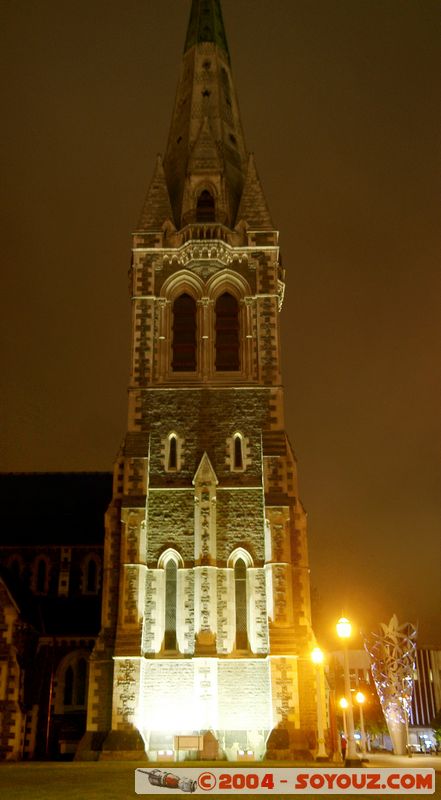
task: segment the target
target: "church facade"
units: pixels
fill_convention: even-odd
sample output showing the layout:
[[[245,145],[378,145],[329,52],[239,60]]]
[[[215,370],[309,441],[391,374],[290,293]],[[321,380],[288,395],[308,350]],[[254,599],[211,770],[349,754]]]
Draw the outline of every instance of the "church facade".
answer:
[[[285,285],[279,250],[279,235],[273,224],[253,158],[246,149],[219,0],[193,0],[165,157],[158,158],[133,242],[131,274],[132,341],[127,434],[115,465],[112,500],[107,512],[104,553],[102,626],[90,661],[87,730],[76,756],[82,758],[139,757],[144,750],[149,758],[262,758],[265,754],[286,757],[315,750],[317,718],[316,678],[309,655],[315,642],[311,626],[306,518],[298,493],[296,460],[285,431],[279,320]]]

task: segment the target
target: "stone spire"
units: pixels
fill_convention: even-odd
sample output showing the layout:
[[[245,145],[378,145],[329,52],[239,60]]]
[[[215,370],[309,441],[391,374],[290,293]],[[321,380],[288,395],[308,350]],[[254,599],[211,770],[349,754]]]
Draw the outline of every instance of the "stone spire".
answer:
[[[229,54],[226,36],[221,9],[220,0],[193,0],[184,51],[185,52],[196,44],[204,42],[212,42],[217,44],[222,50],[223,49],[229,61]]]
[[[190,19],[185,43],[182,70],[177,92],[164,161],[164,168],[175,224],[178,229],[195,220],[198,200],[202,191],[209,192],[213,199],[215,220],[230,227],[234,227],[247,171],[248,160],[235,89],[232,78],[228,48],[219,0],[192,0]]]

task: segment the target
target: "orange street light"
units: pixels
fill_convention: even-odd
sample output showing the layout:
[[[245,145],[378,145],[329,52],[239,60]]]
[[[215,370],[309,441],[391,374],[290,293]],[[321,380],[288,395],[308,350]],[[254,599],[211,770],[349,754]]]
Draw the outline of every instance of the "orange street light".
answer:
[[[352,632],[352,628],[351,624],[349,620],[343,617],[341,617],[338,621],[336,625],[337,633],[340,638],[345,639],[350,638]]]

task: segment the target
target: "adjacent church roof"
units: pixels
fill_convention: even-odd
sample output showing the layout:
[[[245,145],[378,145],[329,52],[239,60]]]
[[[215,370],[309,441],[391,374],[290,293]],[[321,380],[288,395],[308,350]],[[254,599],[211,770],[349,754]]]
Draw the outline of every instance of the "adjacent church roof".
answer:
[[[76,595],[65,597],[52,594],[44,595],[36,595],[25,585],[14,577],[6,567],[0,565],[0,604],[6,598],[9,603],[13,604],[18,611],[23,622],[30,625],[41,634],[54,636],[58,635],[92,637],[96,636],[100,629],[101,607],[101,595]]]
[[[0,539],[5,544],[21,545],[70,544],[101,544],[104,539],[104,514],[112,496],[112,473],[2,473],[0,477]]]

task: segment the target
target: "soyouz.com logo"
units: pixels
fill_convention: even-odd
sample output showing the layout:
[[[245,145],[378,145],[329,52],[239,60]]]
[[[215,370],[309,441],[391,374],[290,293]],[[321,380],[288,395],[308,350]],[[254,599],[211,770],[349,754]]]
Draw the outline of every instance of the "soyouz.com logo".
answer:
[[[372,769],[294,768],[194,768],[179,767],[176,763],[176,770],[140,768],[135,771],[135,790],[137,794],[161,794],[172,791],[201,795],[218,794],[265,794],[269,795],[314,794],[363,794],[368,795],[383,794],[433,794],[435,790],[435,773],[433,769]]]

